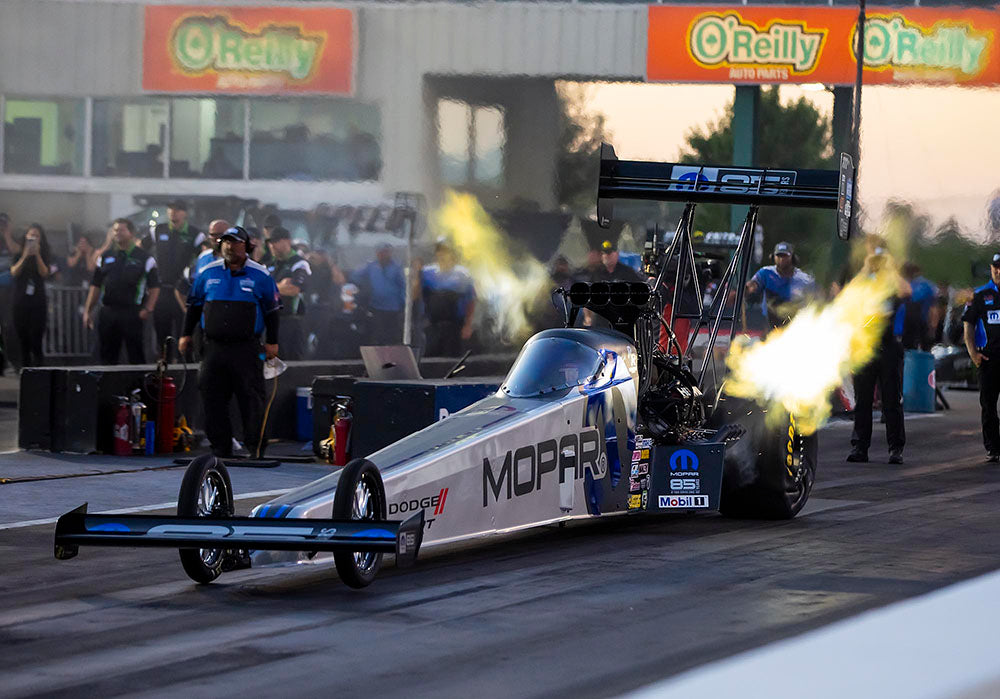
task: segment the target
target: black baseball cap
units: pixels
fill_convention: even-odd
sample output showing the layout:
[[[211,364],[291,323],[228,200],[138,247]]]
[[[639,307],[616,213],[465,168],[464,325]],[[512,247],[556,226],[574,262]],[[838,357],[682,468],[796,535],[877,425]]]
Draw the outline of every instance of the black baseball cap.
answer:
[[[609,253],[613,252],[617,250],[617,245],[610,240],[605,240],[601,243],[600,250],[603,253]]]
[[[233,226],[222,233],[220,237],[220,241],[228,239],[239,241],[249,245],[250,239],[249,234],[243,227],[237,226]]]
[[[1000,252],[996,253],[992,256],[991,266],[1000,267]]]
[[[279,225],[271,231],[267,239],[267,242],[273,242],[281,240],[290,240],[291,238],[290,232],[285,228]]]
[[[788,243],[783,241],[778,243],[775,247],[773,253],[775,255],[790,255],[794,254],[794,249],[792,245]]]
[[[186,212],[188,208],[187,204],[184,200],[180,199],[176,199],[168,202],[167,207],[170,209],[185,211]]]

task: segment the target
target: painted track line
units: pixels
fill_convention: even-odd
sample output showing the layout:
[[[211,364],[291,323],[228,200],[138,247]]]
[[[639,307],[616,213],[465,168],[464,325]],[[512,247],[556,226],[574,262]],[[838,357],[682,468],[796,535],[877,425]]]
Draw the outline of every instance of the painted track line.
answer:
[[[96,512],[92,514],[127,514],[164,509],[175,508],[178,503],[171,502]],[[48,518],[3,524],[0,524],[0,530],[15,529],[55,523],[59,517]],[[263,497],[272,497],[290,492],[293,488],[286,488],[273,490],[253,492],[235,496],[236,501]]]
[[[1000,679],[1000,664],[995,660],[1000,639],[1000,570],[983,576],[825,626],[801,635],[711,663],[625,695],[631,699],[662,699],[736,696],[745,699],[802,699],[804,686],[811,699],[906,697],[910,699],[939,699],[966,696],[996,685]]]

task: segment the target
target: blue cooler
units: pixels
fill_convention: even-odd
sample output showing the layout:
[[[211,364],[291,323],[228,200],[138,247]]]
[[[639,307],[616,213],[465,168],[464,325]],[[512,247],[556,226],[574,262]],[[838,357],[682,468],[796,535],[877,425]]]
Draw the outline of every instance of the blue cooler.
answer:
[[[905,412],[918,412],[933,413],[935,409],[935,361],[932,353],[916,350],[907,350],[905,354],[903,378],[903,407]]]
[[[300,441],[308,441],[312,440],[313,425],[312,424],[312,402],[311,387],[298,387],[296,390],[296,438]]]

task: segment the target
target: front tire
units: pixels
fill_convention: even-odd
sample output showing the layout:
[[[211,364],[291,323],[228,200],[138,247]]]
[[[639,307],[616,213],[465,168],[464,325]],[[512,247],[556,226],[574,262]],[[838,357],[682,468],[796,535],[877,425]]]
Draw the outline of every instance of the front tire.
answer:
[[[232,517],[235,511],[232,485],[228,472],[223,463],[214,455],[202,455],[193,460],[186,470],[178,496],[177,515],[183,517]],[[225,549],[179,549],[180,560],[186,573],[191,579],[200,584],[210,583],[222,573],[226,554]]]
[[[727,517],[771,520],[790,519],[797,515],[808,500],[815,478],[818,455],[818,438],[816,434],[803,435],[793,416],[783,410],[776,421],[773,415],[769,421],[758,407],[752,414],[743,419],[750,423],[745,435],[732,447],[728,447],[720,507],[720,512]]]
[[[350,461],[341,473],[334,499],[332,519],[385,521],[387,509],[384,487],[379,470],[372,462],[360,458]],[[358,589],[368,586],[374,579],[380,569],[383,556],[382,552],[347,552],[339,551],[334,553],[335,564],[341,580],[350,587]]]

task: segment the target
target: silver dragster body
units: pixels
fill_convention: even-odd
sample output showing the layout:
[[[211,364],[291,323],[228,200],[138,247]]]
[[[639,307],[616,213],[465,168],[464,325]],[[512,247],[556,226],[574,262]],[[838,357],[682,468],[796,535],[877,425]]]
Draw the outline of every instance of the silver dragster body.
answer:
[[[548,523],[627,511],[630,457],[635,448],[638,376],[636,349],[625,335],[610,329],[559,329],[540,332],[526,344],[502,386],[494,395],[368,456],[382,474],[390,519],[403,519],[422,509],[425,517],[423,547],[497,534]],[[340,471],[276,498],[254,509],[253,516],[263,518],[330,519],[340,475]],[[253,565],[312,562],[325,556],[313,552],[258,551],[253,554]]]

